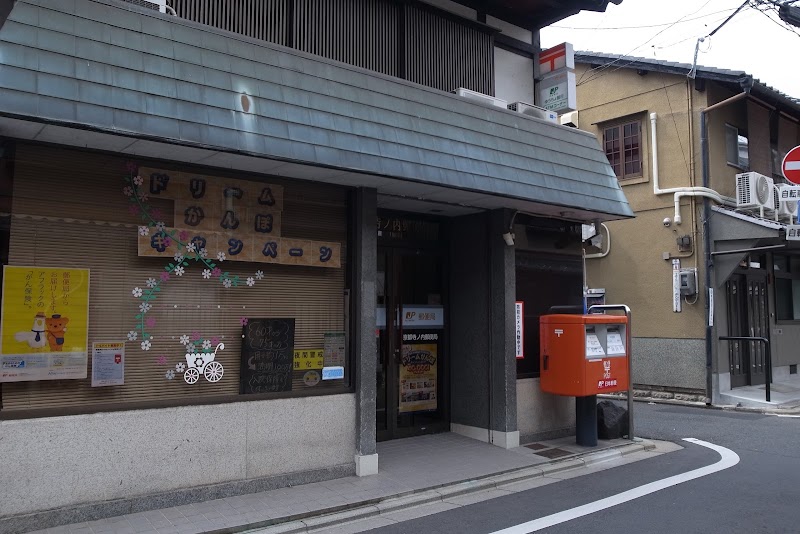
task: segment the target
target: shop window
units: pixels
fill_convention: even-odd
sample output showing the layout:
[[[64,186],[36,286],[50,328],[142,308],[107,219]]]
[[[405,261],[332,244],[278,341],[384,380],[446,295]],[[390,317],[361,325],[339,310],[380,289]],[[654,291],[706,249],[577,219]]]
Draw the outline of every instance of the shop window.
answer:
[[[189,167],[166,166],[107,155],[19,144],[16,149],[7,256],[3,255],[4,265],[0,383],[3,415],[50,410],[66,413],[96,410],[237,401],[349,391],[351,382],[344,292],[349,286],[346,271],[348,220],[348,192],[344,188],[245,175],[222,174]]]
[[[616,175],[620,180],[642,176],[641,128],[641,122],[638,120],[604,128],[603,133],[604,150],[610,164]]]
[[[726,159],[728,164],[743,170],[749,170],[749,144],[747,132],[729,124],[725,124],[726,138]]]
[[[787,321],[800,320],[800,257],[775,254],[773,258],[774,290],[776,317],[778,321]]]

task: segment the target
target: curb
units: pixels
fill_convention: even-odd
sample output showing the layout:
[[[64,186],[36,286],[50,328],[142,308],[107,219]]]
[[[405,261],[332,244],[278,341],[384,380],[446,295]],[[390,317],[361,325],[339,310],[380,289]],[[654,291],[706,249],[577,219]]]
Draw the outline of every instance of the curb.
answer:
[[[783,408],[778,406],[774,407],[752,407],[731,405],[715,404],[709,404],[699,401],[685,401],[673,399],[665,399],[650,397],[638,397],[634,396],[634,402],[643,402],[656,404],[672,405],[699,408],[710,409],[748,413],[757,413],[769,415],[796,415],[800,414],[800,405]],[[602,398],[606,400],[627,401],[627,397],[611,395],[598,395],[598,398]]]
[[[600,451],[580,453],[544,464],[519,468],[472,479],[468,479],[425,489],[415,490],[381,498],[365,500],[345,505],[279,518],[222,529],[207,531],[206,534],[232,534],[260,528],[269,528],[269,534],[299,534],[358,520],[374,517],[412,507],[444,501],[449,498],[496,489],[515,483],[617,459],[633,453],[655,449],[656,445],[651,441],[637,439],[633,442],[616,445]]]

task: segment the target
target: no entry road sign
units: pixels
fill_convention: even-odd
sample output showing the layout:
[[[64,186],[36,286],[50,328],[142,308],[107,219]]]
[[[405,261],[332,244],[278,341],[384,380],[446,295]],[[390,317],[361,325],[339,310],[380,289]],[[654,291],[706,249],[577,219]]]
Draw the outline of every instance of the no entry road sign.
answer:
[[[784,158],[782,165],[782,172],[786,179],[795,184],[800,185],[800,146],[797,146],[788,152]]]

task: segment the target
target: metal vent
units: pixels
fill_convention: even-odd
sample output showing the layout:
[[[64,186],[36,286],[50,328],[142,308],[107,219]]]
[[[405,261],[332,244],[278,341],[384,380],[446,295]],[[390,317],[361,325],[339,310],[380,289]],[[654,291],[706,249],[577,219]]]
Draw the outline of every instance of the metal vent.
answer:
[[[158,11],[165,11],[161,8],[165,5],[165,1],[159,2],[155,0],[123,0],[123,1],[143,7],[151,9]]]

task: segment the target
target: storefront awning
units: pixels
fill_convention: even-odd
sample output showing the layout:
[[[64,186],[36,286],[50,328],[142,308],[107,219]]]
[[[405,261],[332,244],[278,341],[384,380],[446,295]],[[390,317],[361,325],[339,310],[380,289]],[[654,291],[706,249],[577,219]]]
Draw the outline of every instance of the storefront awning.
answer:
[[[376,187],[380,194],[410,203],[434,202],[470,209],[514,208],[536,214],[576,220],[608,220],[634,216],[594,135],[469,101],[454,95],[125,4],[102,0],[55,2],[19,0],[0,31],[0,135],[129,153],[138,155],[357,186]]]

